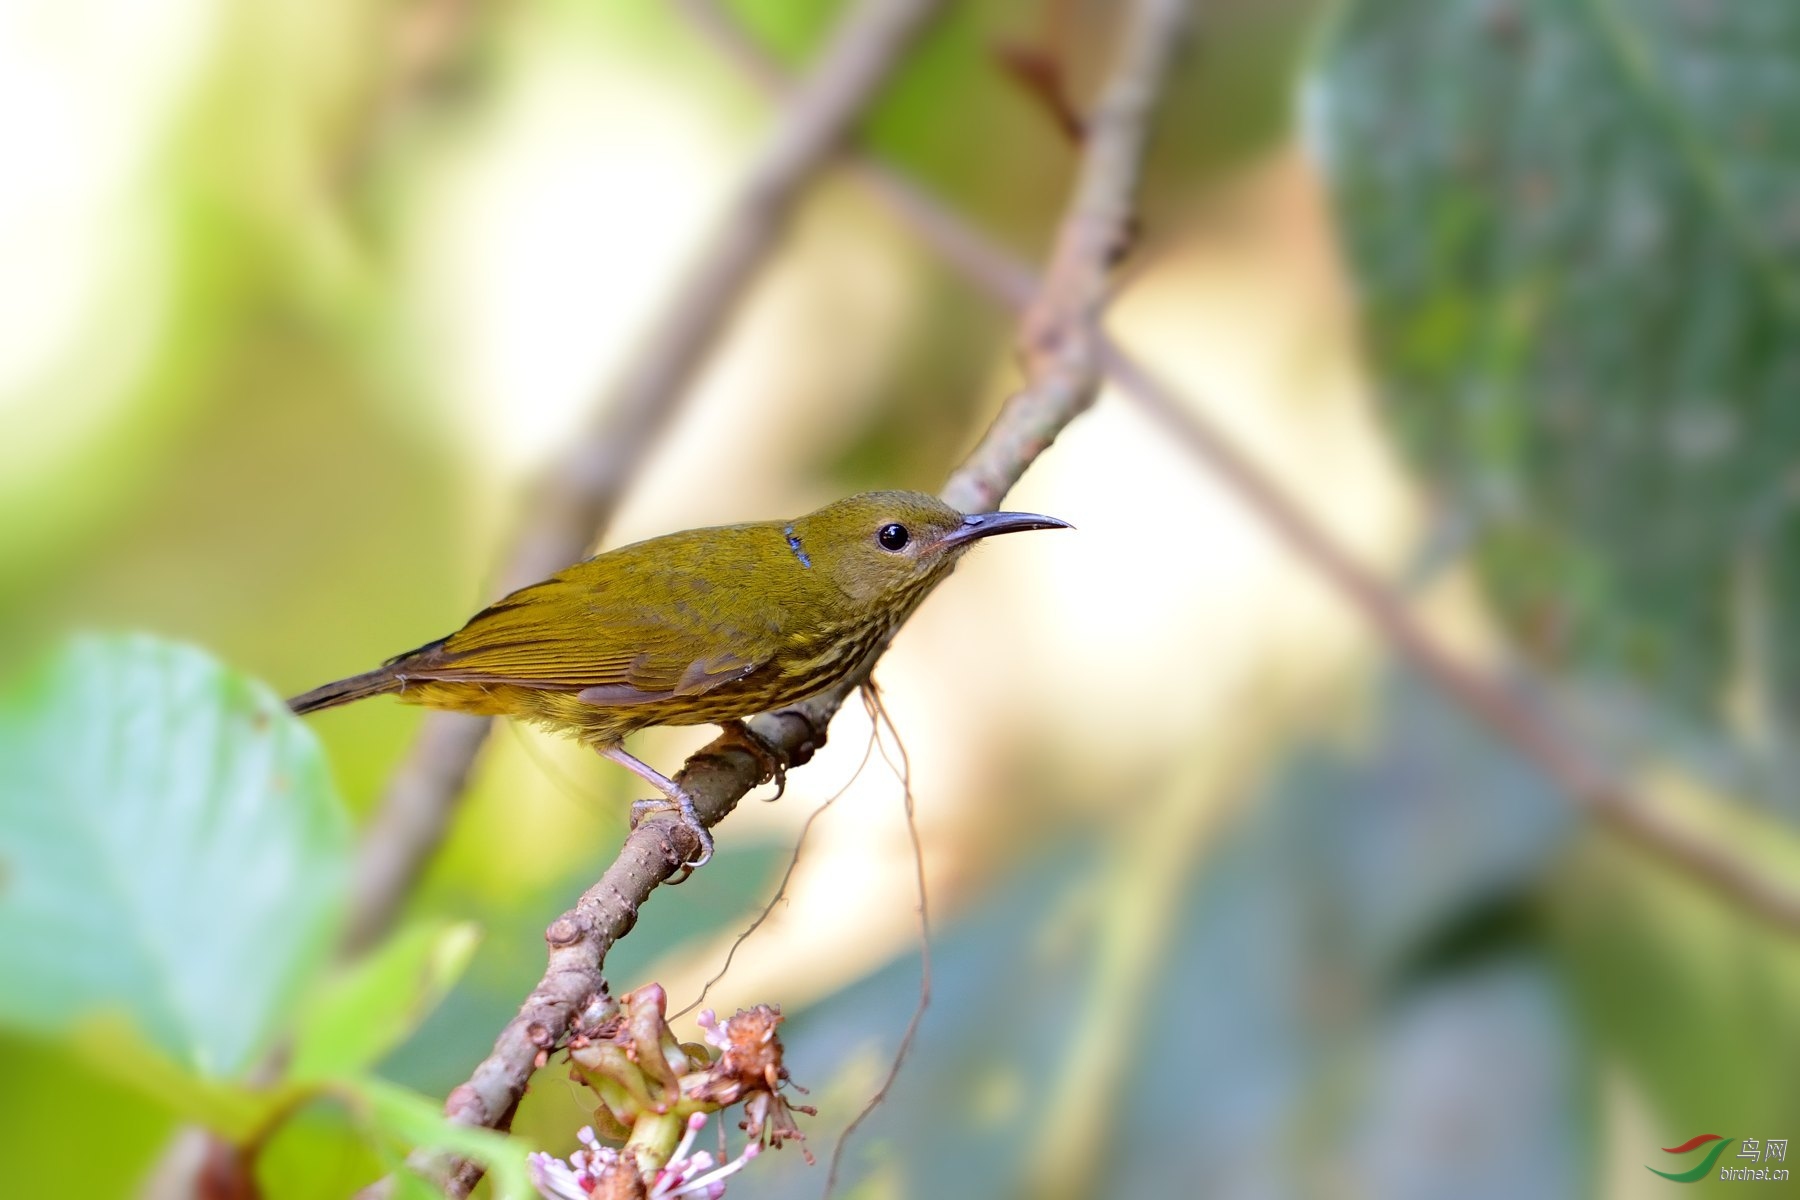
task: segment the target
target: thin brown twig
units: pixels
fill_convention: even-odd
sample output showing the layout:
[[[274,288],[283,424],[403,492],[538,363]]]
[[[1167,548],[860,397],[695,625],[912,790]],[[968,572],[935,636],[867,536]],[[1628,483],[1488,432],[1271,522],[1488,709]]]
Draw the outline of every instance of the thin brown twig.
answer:
[[[1055,49],[1042,44],[1006,41],[994,46],[995,59],[1006,72],[1043,110],[1064,138],[1076,146],[1085,138],[1085,123],[1069,92],[1061,58]]]
[[[1614,775],[1594,764],[1580,747],[1497,678],[1462,661],[1422,623],[1396,589],[1353,559],[1296,501],[1222,431],[1180,399],[1176,392],[1102,332],[1098,341],[1102,368],[1123,393],[1152,413],[1185,448],[1202,460],[1301,561],[1319,573],[1404,659],[1551,781],[1564,795],[1610,829],[1778,928],[1800,931],[1800,893],[1751,866],[1729,848],[1666,816]],[[1006,308],[1024,310],[1040,286],[1031,269],[899,171],[863,152],[852,152],[842,161],[853,178],[942,258]],[[773,94],[786,87],[780,69],[713,0],[682,0],[693,22],[746,76]]]
[[[940,496],[962,511],[984,511],[997,503],[1061,429],[1092,403],[1099,381],[1093,326],[1106,294],[1105,281],[1128,225],[1151,112],[1186,12],[1185,0],[1140,0],[1124,54],[1092,124],[1080,183],[1060,233],[1041,295],[1024,322],[1027,386],[1005,405],[967,460],[950,476]],[[503,1127],[523,1095],[530,1077],[565,1035],[572,1016],[606,985],[601,970],[607,949],[634,926],[639,906],[699,850],[694,834],[669,813],[640,822],[602,877],[545,933],[549,947],[547,969],[514,1018],[502,1030],[491,1053],[447,1099],[446,1114],[457,1123]],[[692,757],[678,776],[704,826],[715,826],[762,777],[762,764],[737,742],[722,738]],[[823,695],[752,721],[754,732],[796,767],[809,760],[843,700],[865,680],[883,646],[849,680]],[[447,1189],[453,1197],[465,1197],[481,1175],[478,1167],[465,1163],[452,1170]]]
[[[796,90],[710,239],[639,354],[601,407],[599,419],[541,489],[502,576],[503,592],[543,578],[582,556],[604,528],[644,459],[761,268],[773,255],[808,185],[847,139],[884,81],[890,76],[943,0],[865,0],[841,23],[811,72]],[[365,947],[386,931],[442,837],[491,726],[490,719],[450,713],[431,713],[369,826],[354,870],[348,941],[353,948]]]
[[[1074,17],[1066,0],[1049,0],[1038,7],[1040,29],[1026,37],[1003,40],[993,48],[997,61],[1044,111],[1060,132],[1071,144],[1078,145],[1085,136],[1086,124],[1071,93],[1067,67],[1074,29]]]

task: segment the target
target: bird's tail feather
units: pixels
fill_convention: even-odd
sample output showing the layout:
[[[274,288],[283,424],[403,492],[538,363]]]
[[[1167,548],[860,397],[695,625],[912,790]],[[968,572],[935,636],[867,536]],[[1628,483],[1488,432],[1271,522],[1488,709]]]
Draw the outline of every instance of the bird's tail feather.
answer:
[[[402,683],[389,668],[384,666],[368,672],[325,684],[289,700],[287,705],[295,714],[304,714],[345,704],[371,696],[401,691]]]

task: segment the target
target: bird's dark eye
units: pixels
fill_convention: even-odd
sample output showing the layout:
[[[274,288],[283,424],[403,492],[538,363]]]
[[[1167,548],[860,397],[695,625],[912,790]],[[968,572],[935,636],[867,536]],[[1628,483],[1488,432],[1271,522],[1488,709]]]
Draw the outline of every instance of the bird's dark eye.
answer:
[[[877,538],[879,543],[884,549],[896,552],[905,548],[909,541],[910,537],[908,530],[902,525],[897,523],[890,523],[878,529]]]

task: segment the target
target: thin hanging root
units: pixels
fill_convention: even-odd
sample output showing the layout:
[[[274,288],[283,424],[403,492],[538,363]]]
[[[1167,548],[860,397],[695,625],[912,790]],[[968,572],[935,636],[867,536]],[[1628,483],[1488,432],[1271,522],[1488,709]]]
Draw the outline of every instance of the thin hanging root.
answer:
[[[910,761],[899,733],[884,705],[874,683],[871,679],[861,687],[862,700],[875,728],[875,738],[884,759],[902,782],[904,814],[913,852],[918,900],[917,906],[921,971],[918,1001],[881,1085],[841,1134],[831,1156],[822,1200],[828,1200],[834,1190],[844,1149],[852,1134],[886,1099],[910,1049],[931,999],[932,973],[928,896],[923,849],[917,826],[910,774]],[[879,735],[883,726],[892,735],[898,757],[898,764]]]
[[[850,778],[834,793],[816,807],[803,824],[795,843],[788,863],[775,892],[755,919],[737,935],[717,972],[707,980],[696,999],[671,1015],[670,1020],[683,1016],[697,1008],[704,1002],[712,986],[721,980],[728,971],[738,950],[771,915],[784,898],[799,861],[807,838],[814,823],[850,789],[860,777],[873,755],[878,739],[878,728],[872,723],[864,755]]]

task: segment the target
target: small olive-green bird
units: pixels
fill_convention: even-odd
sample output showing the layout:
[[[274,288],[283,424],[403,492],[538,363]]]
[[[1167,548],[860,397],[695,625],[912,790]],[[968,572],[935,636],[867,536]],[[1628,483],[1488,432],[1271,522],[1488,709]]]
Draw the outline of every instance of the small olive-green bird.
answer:
[[[742,718],[803,700],[840,682],[903,622],[976,540],[1001,533],[1069,527],[1061,520],[1029,513],[962,514],[930,495],[887,490],[851,496],[798,519],[696,529],[647,540],[592,557],[500,599],[451,635],[389,660],[377,669],[318,687],[288,702],[295,713],[306,713],[385,693],[432,708],[518,718],[574,737],[653,784],[696,833],[703,851],[695,866],[711,856],[712,840],[681,787],[622,748],[626,735],[651,726],[714,723],[743,732]]]

